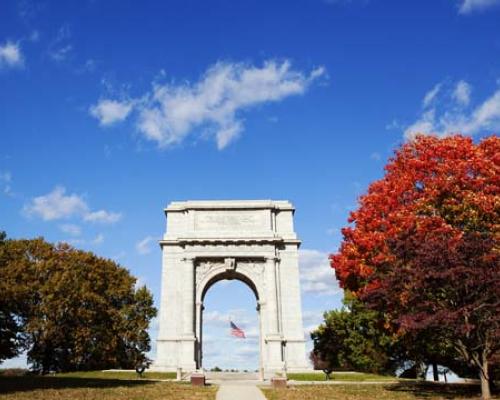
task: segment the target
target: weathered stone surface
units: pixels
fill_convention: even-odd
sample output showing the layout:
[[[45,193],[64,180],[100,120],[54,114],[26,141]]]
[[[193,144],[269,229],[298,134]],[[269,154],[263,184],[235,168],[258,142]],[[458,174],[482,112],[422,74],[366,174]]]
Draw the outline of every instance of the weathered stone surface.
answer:
[[[202,368],[202,324],[203,302],[206,291],[217,281],[223,279],[239,279],[248,285],[255,294],[260,317],[260,356],[261,372],[268,377],[278,371],[301,371],[308,368],[306,358],[302,319],[298,262],[298,248],[300,244],[293,227],[293,207],[288,201],[255,201],[197,201],[173,202],[165,210],[167,221],[166,233],[160,243],[163,255],[162,290],[160,309],[160,325],[154,369],[174,371],[181,367],[183,371],[193,371]]]

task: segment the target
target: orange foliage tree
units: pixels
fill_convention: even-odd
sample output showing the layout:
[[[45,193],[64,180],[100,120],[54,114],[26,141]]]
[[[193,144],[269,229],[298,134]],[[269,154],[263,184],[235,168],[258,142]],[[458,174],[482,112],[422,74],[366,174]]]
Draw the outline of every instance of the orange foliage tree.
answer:
[[[342,286],[351,291],[372,308],[385,313],[386,326],[398,334],[436,332],[450,342],[463,359],[478,370],[484,400],[490,397],[490,365],[500,351],[500,270],[499,259],[500,217],[500,139],[493,135],[476,144],[469,138],[458,135],[444,138],[421,136],[401,147],[385,168],[385,176],[369,186],[368,193],[359,199],[359,208],[350,215],[349,226],[343,229],[343,241],[338,253],[331,256],[331,263]]]

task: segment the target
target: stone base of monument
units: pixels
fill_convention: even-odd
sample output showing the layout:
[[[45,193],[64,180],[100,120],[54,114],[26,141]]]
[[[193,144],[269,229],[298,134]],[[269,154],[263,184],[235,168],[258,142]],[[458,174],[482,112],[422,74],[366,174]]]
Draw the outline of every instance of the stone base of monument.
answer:
[[[287,379],[284,377],[275,377],[271,378],[271,386],[274,388],[286,388],[287,386]]]
[[[200,373],[192,373],[190,379],[192,387],[193,386],[205,386],[206,382],[205,381],[205,375]]]

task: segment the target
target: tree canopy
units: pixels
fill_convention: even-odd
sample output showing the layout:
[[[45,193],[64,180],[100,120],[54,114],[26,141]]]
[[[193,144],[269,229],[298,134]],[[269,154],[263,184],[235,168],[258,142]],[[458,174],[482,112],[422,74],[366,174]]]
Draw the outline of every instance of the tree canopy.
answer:
[[[339,252],[331,257],[331,263],[342,286],[352,291],[370,307],[385,314],[386,327],[399,335],[438,332],[441,337],[449,341],[462,359],[477,368],[482,382],[483,398],[489,398],[489,365],[497,357],[500,350],[500,275],[499,252],[500,222],[500,139],[494,135],[476,144],[469,137],[458,136],[442,138],[422,135],[401,147],[387,165],[384,178],[370,185],[368,193],[360,198],[359,208],[350,214],[350,226],[343,229],[343,240]]]
[[[324,313],[324,322],[310,334],[315,344],[311,356],[315,369],[322,369],[326,370],[343,369],[374,373],[394,373],[398,364],[395,358],[396,352],[396,344],[390,334],[383,329],[383,320],[376,311],[368,309],[357,299],[347,292],[344,301],[344,307],[340,310],[332,310]]]
[[[126,270],[111,260],[99,257],[92,253],[75,249],[65,243],[54,245],[40,238],[29,240],[8,240],[4,238],[0,243],[0,281],[2,296],[0,300],[0,318],[8,322],[0,332],[0,360],[14,356],[21,350],[27,349],[28,360],[34,369],[40,372],[82,370],[113,368],[133,368],[139,363],[147,361],[145,354],[150,348],[150,339],[147,329],[150,321],[156,314],[151,294],[146,287],[135,288],[136,279]]]

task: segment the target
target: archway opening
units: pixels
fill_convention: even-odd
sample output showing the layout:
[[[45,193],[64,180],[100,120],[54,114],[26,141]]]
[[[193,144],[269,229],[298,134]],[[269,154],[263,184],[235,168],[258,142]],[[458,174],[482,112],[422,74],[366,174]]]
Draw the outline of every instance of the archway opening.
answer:
[[[204,294],[202,324],[202,366],[206,371],[258,372],[261,366],[260,321],[257,292],[251,282],[245,282],[239,279],[219,279],[208,285]],[[245,339],[231,334],[230,321],[244,332]]]

